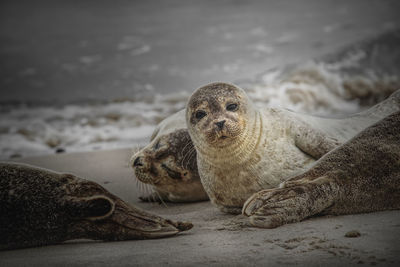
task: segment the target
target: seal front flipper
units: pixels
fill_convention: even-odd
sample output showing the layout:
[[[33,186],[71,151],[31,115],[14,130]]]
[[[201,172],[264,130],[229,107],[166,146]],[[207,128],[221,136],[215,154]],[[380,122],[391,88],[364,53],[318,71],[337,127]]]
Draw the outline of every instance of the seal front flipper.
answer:
[[[252,195],[246,202],[243,207],[242,214],[248,216],[252,225],[262,228],[274,228],[289,223],[298,222],[304,219],[322,212],[334,204],[337,195],[338,189],[337,185],[331,182],[331,180],[325,176],[310,181],[307,179],[297,180],[290,183],[290,187],[263,190]]]
[[[295,143],[296,146],[305,153],[311,156],[316,159],[320,158],[327,153],[341,144],[338,140],[327,135],[321,131],[313,128],[305,122],[297,121],[292,125],[291,129],[293,132]]]

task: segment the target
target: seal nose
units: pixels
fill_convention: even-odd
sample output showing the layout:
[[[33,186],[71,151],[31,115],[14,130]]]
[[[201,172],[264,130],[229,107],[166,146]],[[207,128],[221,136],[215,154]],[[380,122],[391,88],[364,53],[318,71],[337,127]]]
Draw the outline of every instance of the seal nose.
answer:
[[[140,157],[138,157],[134,160],[133,165],[134,167],[143,166],[143,165],[140,161]]]
[[[222,130],[223,127],[225,122],[227,121],[225,120],[223,120],[215,123],[220,131],[221,130]]]

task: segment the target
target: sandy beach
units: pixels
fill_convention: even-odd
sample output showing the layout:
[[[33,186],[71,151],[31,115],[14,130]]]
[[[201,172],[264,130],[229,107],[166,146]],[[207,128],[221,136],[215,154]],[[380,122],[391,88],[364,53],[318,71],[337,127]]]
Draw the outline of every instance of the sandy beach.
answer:
[[[128,164],[131,153],[130,149],[81,153],[28,158],[19,161],[63,172],[69,172],[97,182],[126,201],[153,213],[172,219],[194,222],[194,229],[167,239],[114,242],[72,241],[59,245],[0,252],[0,266],[155,266],[160,265],[183,266],[201,265],[218,266],[276,266],[280,265],[335,266],[347,266],[357,264],[389,266],[398,266],[400,262],[400,211],[387,211],[374,213],[343,216],[326,216],[314,218],[299,223],[286,225],[272,230],[252,228],[248,226],[244,217],[223,214],[213,207],[208,201],[189,204],[171,204],[163,205],[140,202],[138,198],[141,192],[137,189],[133,174]],[[360,232],[362,236],[355,238],[347,238],[344,234],[354,230]]]

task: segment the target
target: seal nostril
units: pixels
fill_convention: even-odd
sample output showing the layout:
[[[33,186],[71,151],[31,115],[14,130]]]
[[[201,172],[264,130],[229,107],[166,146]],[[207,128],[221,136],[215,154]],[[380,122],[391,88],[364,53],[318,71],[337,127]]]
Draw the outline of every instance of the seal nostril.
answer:
[[[223,128],[224,124],[226,121],[227,120],[223,120],[215,123],[220,130]]]
[[[134,167],[143,166],[143,165],[140,161],[140,157],[138,157],[134,160],[133,165]]]

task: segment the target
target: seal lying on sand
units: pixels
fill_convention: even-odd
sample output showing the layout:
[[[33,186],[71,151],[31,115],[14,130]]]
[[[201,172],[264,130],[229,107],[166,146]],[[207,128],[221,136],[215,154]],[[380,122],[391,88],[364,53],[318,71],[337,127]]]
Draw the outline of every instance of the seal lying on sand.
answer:
[[[328,119],[295,113],[287,110],[271,108],[257,109],[243,90],[231,84],[223,83],[212,83],[196,90],[189,99],[186,110],[186,121],[190,135],[197,152],[197,164],[202,183],[213,204],[225,212],[234,213],[240,213],[244,202],[253,194],[264,189],[273,188],[286,179],[306,169],[309,165],[334,148],[381,118],[400,109],[400,91],[396,92],[387,100],[367,111],[345,119]]]
[[[282,188],[263,190],[250,197],[243,206],[243,214],[249,216],[252,224],[259,227],[272,228],[288,223],[297,222],[317,214],[332,214],[336,215],[369,212],[394,209],[400,209],[400,112],[396,112],[363,131],[348,142],[324,156],[311,168],[305,172],[288,180],[282,184]]]
[[[154,193],[148,196],[139,197],[144,201],[159,201],[182,202],[188,202],[208,200],[208,197],[201,183],[197,168],[196,156],[196,152],[187,130],[185,127],[184,109],[161,122],[155,130],[148,145],[133,155],[131,159],[131,163],[135,173],[136,178],[140,181],[147,184],[153,185]]]
[[[192,223],[173,222],[145,212],[126,203],[106,190],[96,183],[76,177],[70,174],[62,174],[28,165],[9,163],[0,163],[0,249],[10,249],[55,244],[71,239],[118,240],[158,238],[174,235],[181,231],[187,230],[192,227]]]

